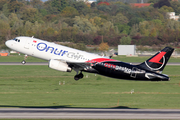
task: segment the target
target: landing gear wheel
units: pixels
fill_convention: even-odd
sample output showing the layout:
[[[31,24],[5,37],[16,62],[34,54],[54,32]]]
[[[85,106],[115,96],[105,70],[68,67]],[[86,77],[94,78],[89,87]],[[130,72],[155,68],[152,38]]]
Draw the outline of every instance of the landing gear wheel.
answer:
[[[79,74],[74,76],[74,78],[76,81],[83,78],[84,76],[82,73],[82,72]]]
[[[23,65],[27,63],[26,62],[25,60],[27,59],[28,55],[25,55],[24,58],[25,59],[21,62]]]
[[[79,76],[80,75],[75,75],[74,78],[77,82],[80,78],[79,77]]]
[[[24,59],[21,63],[24,65],[25,63],[26,65],[26,61]]]
[[[81,80],[84,76],[81,72],[79,75],[79,76]]]

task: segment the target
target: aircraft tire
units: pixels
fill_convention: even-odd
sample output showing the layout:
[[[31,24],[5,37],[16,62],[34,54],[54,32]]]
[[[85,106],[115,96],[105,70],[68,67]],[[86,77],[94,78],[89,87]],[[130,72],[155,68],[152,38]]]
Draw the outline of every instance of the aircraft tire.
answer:
[[[26,65],[26,61],[24,59],[21,63],[24,65],[25,63]]]
[[[85,76],[81,73],[78,75],[80,79],[81,79]]]
[[[77,82],[80,78],[79,75],[75,75],[74,78]]]

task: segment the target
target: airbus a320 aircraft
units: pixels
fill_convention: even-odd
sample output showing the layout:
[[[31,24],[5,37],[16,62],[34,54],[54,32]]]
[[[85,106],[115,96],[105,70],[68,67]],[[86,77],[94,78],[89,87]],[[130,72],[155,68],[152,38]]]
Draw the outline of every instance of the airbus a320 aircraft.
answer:
[[[14,50],[24,54],[46,60],[50,61],[49,62],[49,67],[58,71],[71,72],[73,68],[77,73],[74,77],[75,81],[80,79],[84,77],[83,76],[82,72],[87,72],[94,73],[114,78],[132,80],[158,81],[167,81],[171,79],[166,75],[161,73],[163,70],[170,57],[174,50],[173,48],[167,47],[166,47],[144,62],[138,65],[132,65],[128,63],[123,62],[112,59],[98,55],[75,49],[60,45],[50,42],[35,38],[31,37],[20,36],[13,39],[5,42],[6,46]],[[25,60],[23,60],[22,63],[25,64]]]

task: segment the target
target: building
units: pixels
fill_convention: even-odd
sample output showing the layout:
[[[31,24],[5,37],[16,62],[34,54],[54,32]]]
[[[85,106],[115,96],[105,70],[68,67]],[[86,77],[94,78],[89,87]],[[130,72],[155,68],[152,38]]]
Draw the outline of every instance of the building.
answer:
[[[125,55],[134,56],[135,55],[136,47],[135,45],[118,45],[118,55]]]
[[[141,2],[139,1],[141,3],[130,3],[131,6],[134,7],[140,8],[145,7],[147,7],[151,5],[151,3],[144,3],[144,0],[141,0]]]
[[[170,20],[171,19],[178,21],[179,17],[179,15],[177,16],[176,17],[175,12],[168,12],[167,14]]]
[[[139,7],[137,8],[147,7],[151,5],[151,3],[131,3],[130,5],[133,7]]]

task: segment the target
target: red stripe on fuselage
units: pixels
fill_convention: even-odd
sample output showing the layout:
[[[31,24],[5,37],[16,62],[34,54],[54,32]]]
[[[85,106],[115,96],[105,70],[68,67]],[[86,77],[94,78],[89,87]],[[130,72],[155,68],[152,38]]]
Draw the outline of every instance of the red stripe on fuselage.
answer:
[[[105,58],[95,58],[97,59],[93,59],[85,62],[93,63],[98,62],[113,61],[117,61],[117,60]]]

